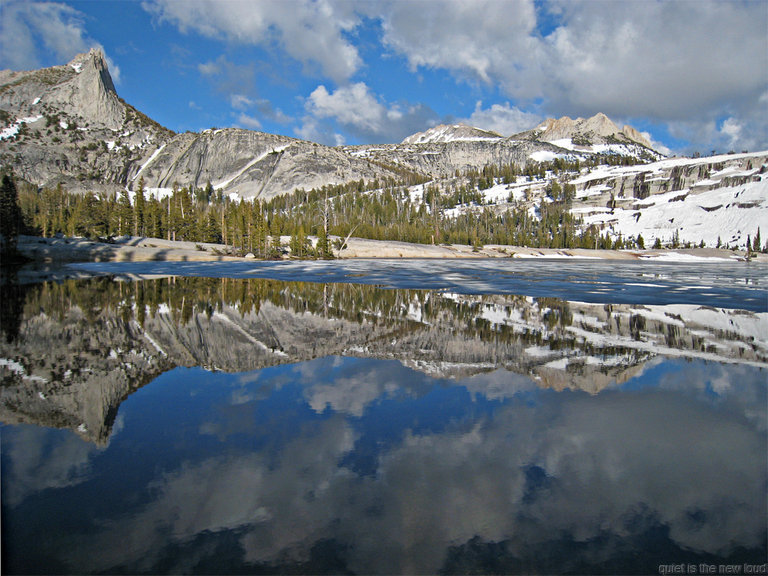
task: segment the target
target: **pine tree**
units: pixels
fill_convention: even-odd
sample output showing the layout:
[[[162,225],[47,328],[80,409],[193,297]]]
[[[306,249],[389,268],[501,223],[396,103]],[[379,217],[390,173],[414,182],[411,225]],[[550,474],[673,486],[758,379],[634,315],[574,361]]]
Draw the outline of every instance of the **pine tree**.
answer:
[[[291,236],[289,247],[290,247],[292,257],[303,258],[307,255],[307,248],[308,240],[304,231],[303,226],[300,225],[297,232]]]
[[[18,194],[16,184],[13,178],[9,175],[5,174],[2,179],[2,184],[0,187],[0,234],[3,238],[2,249],[2,253],[4,257],[11,257],[16,255],[18,236],[22,230],[23,226],[21,210],[18,203]]]
[[[260,203],[253,208],[256,210],[255,237],[256,251],[258,256],[262,258],[268,258],[268,236],[269,232],[266,220]]]
[[[320,210],[321,222],[318,235],[317,252],[317,257],[324,259],[330,259],[334,257],[328,240],[328,231],[331,214],[331,210],[328,200],[328,195],[326,190],[323,204]]]
[[[281,256],[282,252],[281,226],[277,218],[273,216],[269,221],[268,227],[271,237],[270,241],[269,257],[277,257]]]
[[[215,243],[220,241],[220,235],[217,216],[213,210],[209,208],[207,212],[206,221],[206,227],[203,240],[207,242]]]
[[[329,259],[333,258],[333,256],[327,236],[323,227],[321,226],[318,233],[318,238],[316,251],[317,253],[317,257],[323,259]]]
[[[133,212],[134,236],[139,236],[140,234],[144,235],[145,203],[146,200],[144,195],[145,185],[143,175],[139,180],[138,187],[135,194]]]
[[[128,233],[132,209],[128,195],[127,190],[123,189],[120,194],[114,216],[116,223],[117,234],[121,236]]]

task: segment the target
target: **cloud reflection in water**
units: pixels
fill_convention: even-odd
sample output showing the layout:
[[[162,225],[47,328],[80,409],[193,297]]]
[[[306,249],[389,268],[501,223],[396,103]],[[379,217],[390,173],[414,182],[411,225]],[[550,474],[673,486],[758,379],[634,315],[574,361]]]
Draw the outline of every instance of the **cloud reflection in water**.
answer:
[[[107,501],[89,505],[98,512],[87,528],[50,542],[47,554],[60,557],[76,571],[181,572],[214,565],[225,571],[246,568],[349,571],[369,573],[432,573],[455,570],[550,571],[568,569],[590,571],[634,555],[647,561],[633,570],[655,570],[652,548],[687,559],[741,556],[743,561],[766,556],[766,391],[764,370],[750,366],[658,359],[632,380],[595,394],[539,389],[531,379],[502,369],[460,380],[436,379],[394,361],[333,357],[235,375],[177,368],[132,395],[121,407],[122,433],[90,466],[89,498],[101,498],[100,482],[115,481],[106,471],[113,462],[131,457],[142,472],[115,494],[141,493],[133,507],[116,515]],[[22,434],[4,438],[5,485],[20,483],[32,466],[22,454]],[[22,499],[4,503],[7,515],[20,515],[41,505],[46,486],[36,485]],[[83,457],[64,451],[49,454],[49,466],[83,468]],[[56,499],[68,499],[69,484],[57,486]],[[535,556],[546,547],[550,559]]]

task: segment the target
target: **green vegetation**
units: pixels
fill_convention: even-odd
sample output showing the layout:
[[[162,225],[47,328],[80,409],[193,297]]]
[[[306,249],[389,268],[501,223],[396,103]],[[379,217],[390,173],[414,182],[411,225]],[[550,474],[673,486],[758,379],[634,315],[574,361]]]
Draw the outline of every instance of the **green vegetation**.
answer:
[[[0,187],[0,254],[3,262],[8,262],[17,258],[17,242],[18,236],[23,230],[24,225],[22,213],[18,200],[18,193],[15,181],[10,175],[4,173]]]
[[[18,306],[16,324],[43,311],[54,320],[63,321],[74,307],[81,311],[86,322],[93,324],[106,317],[117,317],[127,324],[134,321],[143,326],[146,320],[156,317],[161,307],[166,309],[172,321],[180,325],[188,324],[196,314],[212,315],[228,307],[236,309],[241,316],[257,314],[267,302],[279,308],[359,323],[364,322],[388,328],[388,340],[394,335],[403,337],[421,330],[426,325],[439,325],[452,317],[452,326],[466,338],[476,338],[499,345],[521,343],[558,349],[573,348],[577,345],[576,339],[565,329],[573,323],[573,316],[568,303],[555,298],[540,298],[536,300],[550,332],[533,329],[521,333],[512,326],[493,323],[481,317],[482,309],[499,304],[494,296],[473,296],[460,301],[439,297],[439,291],[405,289],[386,290],[370,285],[338,283],[288,282],[264,279],[205,278],[183,277],[155,279],[129,283],[117,282],[105,277],[86,280],[66,280],[59,282],[46,282],[25,287]],[[523,309],[531,307],[524,296],[507,296],[503,305]],[[418,307],[422,315],[421,322],[415,322],[402,313],[412,306]],[[15,328],[10,322],[0,329],[6,333]]]
[[[365,238],[428,244],[448,243],[469,245],[477,249],[486,244],[505,244],[531,247],[616,249],[645,244],[642,239],[613,239],[594,227],[587,228],[570,212],[576,189],[568,180],[580,171],[583,161],[558,159],[547,163],[530,162],[525,166],[491,165],[427,183],[423,176],[405,171],[400,179],[393,178],[355,181],[306,191],[301,189],[267,201],[232,201],[209,183],[204,187],[174,185],[170,194],[162,198],[147,194],[143,179],[139,179],[132,200],[124,190],[118,194],[70,194],[60,185],[53,189],[22,186],[19,200],[27,233],[48,237],[58,234],[104,239],[128,234],[194,242],[224,243],[241,254],[252,253],[259,258],[280,257],[288,247],[293,257],[333,258],[332,244],[338,249],[342,242],[329,240],[330,235],[344,238],[351,234]],[[511,191],[504,202],[485,205],[483,191],[494,186],[518,184],[517,199]],[[527,183],[544,190],[545,196],[538,202],[527,189],[521,198],[519,188]],[[291,237],[287,247],[282,245],[280,237]],[[308,238],[317,237],[315,245]]]

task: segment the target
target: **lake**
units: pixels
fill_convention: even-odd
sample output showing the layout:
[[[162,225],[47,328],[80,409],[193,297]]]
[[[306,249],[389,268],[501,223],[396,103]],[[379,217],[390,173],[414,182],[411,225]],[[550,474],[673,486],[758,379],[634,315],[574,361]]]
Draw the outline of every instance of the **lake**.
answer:
[[[585,260],[478,260],[463,261],[353,260],[330,262],[169,263],[93,263],[34,273],[23,270],[1,289],[3,335],[0,345],[0,418],[2,481],[2,560],[4,573],[111,574],[342,574],[618,574],[701,573],[712,565],[764,574],[768,550],[768,266],[734,262],[613,262]]]

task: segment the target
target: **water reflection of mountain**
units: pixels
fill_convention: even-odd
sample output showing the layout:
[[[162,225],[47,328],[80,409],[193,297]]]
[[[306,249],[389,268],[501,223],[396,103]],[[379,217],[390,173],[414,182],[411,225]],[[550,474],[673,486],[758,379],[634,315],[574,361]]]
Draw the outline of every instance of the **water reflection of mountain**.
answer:
[[[642,370],[648,360],[658,355],[692,357],[768,367],[767,314],[688,305],[650,306],[588,304],[519,296],[470,296],[437,291],[385,290],[366,285],[295,283],[257,279],[170,278],[119,283],[104,279],[39,284],[28,288],[16,336],[15,325],[0,345],[0,418],[6,423],[25,422],[77,429],[84,437],[102,444],[107,440],[120,402],[131,392],[173,366],[203,366],[232,373],[330,355],[390,358],[437,376],[465,376],[502,367],[532,377],[540,386],[558,389],[576,388],[595,393],[616,382],[621,383]]]

